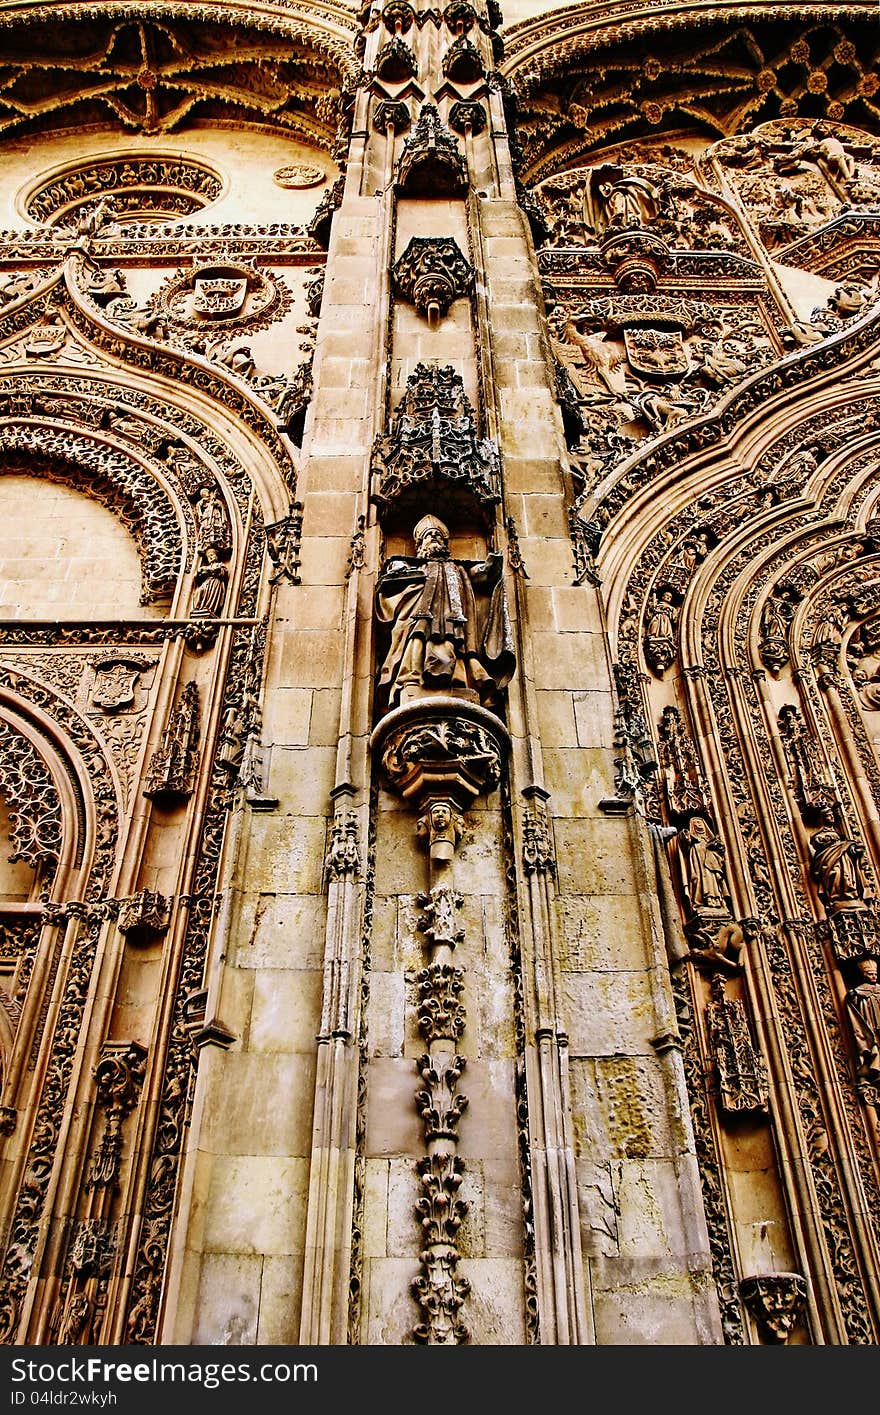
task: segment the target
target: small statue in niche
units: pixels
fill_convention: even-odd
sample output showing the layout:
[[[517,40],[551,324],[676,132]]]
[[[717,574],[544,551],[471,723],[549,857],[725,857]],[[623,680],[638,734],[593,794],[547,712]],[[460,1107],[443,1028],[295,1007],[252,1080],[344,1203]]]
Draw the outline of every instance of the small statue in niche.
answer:
[[[660,195],[655,187],[644,177],[617,169],[606,169],[594,187],[592,210],[588,212],[588,222],[599,235],[608,229],[622,229],[650,224],[657,217],[660,201]]]
[[[875,1085],[880,1083],[880,984],[878,980],[878,963],[876,958],[870,957],[857,960],[855,965],[861,981],[847,992],[846,998],[857,1054],[857,1072],[860,1078]]]
[[[204,485],[199,488],[195,502],[198,554],[191,607],[191,617],[210,618],[219,616],[223,606],[228,578],[228,571],[223,561],[228,559],[231,546],[231,536],[228,518],[222,499],[214,486]]]
[[[195,511],[199,549],[203,552],[212,547],[221,554],[229,549],[230,541],[229,525],[222,501],[215,488],[209,485],[203,485],[199,489],[195,505]]]
[[[678,835],[677,840],[682,866],[682,875],[688,915],[685,932],[690,944],[690,957],[698,965],[711,971],[720,970],[730,973],[738,972],[744,943],[742,926],[733,917],[726,871],[726,850],[714,827],[704,815],[694,814]]]
[[[218,617],[224,603],[228,574],[226,566],[220,561],[217,551],[212,545],[204,550],[201,564],[195,575],[191,611],[191,617],[207,618]]]
[[[680,841],[684,859],[685,881],[689,902],[693,909],[726,910],[728,905],[724,846],[704,817],[696,815],[691,818],[686,829],[681,832]]]
[[[456,561],[449,556],[449,530],[436,516],[426,515],[414,526],[415,557],[394,557],[383,564],[377,588],[376,613],[378,624],[390,626],[390,642],[377,679],[388,709],[429,694],[452,694],[485,706],[494,704],[515,669],[515,656],[504,588],[501,553],[492,552],[481,562]]]
[[[810,839],[812,857],[810,869],[822,902],[829,914],[844,909],[862,908],[868,902],[869,896],[862,863],[865,853],[864,846],[859,842],[843,835],[833,823],[826,823]]]
[[[672,593],[667,588],[653,593],[647,612],[643,644],[645,658],[654,672],[661,676],[674,660],[676,655],[677,610]]]

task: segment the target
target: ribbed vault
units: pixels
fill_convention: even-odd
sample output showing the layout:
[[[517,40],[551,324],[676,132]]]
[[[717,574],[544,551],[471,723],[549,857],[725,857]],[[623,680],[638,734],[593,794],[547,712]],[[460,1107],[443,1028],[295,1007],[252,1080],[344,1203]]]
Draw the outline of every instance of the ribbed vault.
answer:
[[[871,126],[880,114],[877,102],[877,55],[879,40],[875,7],[868,5],[800,7],[759,5],[676,6],[633,14],[631,8],[577,6],[514,26],[505,36],[506,52],[503,70],[517,95],[523,179],[532,182],[594,153],[635,143],[663,144],[686,135],[709,142],[757,123],[794,115]]]
[[[304,5],[300,7],[105,3],[92,5],[9,5],[0,12],[3,58],[0,68],[0,135],[25,136],[65,127],[110,126],[148,134],[170,132],[185,124],[256,125],[291,134],[327,150],[335,138],[340,93],[353,62],[351,45],[355,19],[338,6]]]

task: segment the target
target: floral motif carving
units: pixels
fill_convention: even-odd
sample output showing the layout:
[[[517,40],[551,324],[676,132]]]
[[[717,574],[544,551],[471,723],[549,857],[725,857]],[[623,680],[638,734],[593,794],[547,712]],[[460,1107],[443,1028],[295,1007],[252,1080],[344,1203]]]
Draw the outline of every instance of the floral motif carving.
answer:
[[[136,1042],[106,1042],[93,1073],[99,1105],[106,1113],[105,1128],[98,1147],[93,1157],[87,1183],[90,1188],[114,1188],[118,1186],[119,1173],[123,1144],[122,1125],[125,1118],[135,1106],[142,1086],[146,1056],[146,1050]],[[71,1262],[75,1261],[76,1249],[71,1251]],[[85,1264],[84,1259],[80,1264],[81,1269]]]

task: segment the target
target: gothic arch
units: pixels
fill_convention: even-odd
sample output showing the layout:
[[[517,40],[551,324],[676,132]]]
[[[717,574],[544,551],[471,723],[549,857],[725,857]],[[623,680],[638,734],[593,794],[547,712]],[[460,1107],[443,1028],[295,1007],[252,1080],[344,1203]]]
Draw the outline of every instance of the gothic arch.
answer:
[[[815,1293],[840,1292],[839,1320],[820,1302],[809,1305],[807,1323],[826,1340],[864,1341],[875,1328],[877,1313],[858,1280],[860,1213],[879,1210],[872,1160],[871,1085],[860,1073],[848,1002],[863,958],[877,955],[870,907],[879,860],[877,827],[880,770],[854,708],[854,688],[843,670],[847,644],[870,613],[876,580],[875,509],[880,468],[876,375],[867,357],[840,338],[825,349],[823,370],[802,353],[742,384],[670,454],[675,437],[623,465],[598,487],[592,511],[609,510],[595,565],[609,616],[622,728],[617,744],[620,779],[643,783],[646,815],[666,837],[660,868],[669,870],[687,951],[670,954],[674,983],[692,1035],[685,1046],[717,1280],[750,1259],[733,1192],[714,1213],[711,1199],[737,1130],[784,1155],[792,1145],[810,1156],[802,1181],[780,1185],[771,1222],[788,1232],[794,1269],[808,1273]],[[825,861],[851,860],[852,882],[841,886]],[[701,1101],[699,1070],[711,1077],[716,1108]],[[876,338],[876,316],[860,322],[867,349]],[[724,1047],[739,1048],[738,1072],[728,1070]],[[722,1314],[732,1333],[739,1319],[733,1299]],[[813,1226],[798,1227],[808,1195]],[[770,396],[756,401],[751,394],[763,383]],[[769,1079],[757,1059],[771,1057]],[[834,1133],[827,1151],[816,1136]]]

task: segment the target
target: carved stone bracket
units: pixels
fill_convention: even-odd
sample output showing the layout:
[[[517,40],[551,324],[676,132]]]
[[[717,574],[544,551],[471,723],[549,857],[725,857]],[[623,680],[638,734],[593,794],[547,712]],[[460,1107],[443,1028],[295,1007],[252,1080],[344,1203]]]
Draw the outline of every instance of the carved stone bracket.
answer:
[[[425,237],[413,236],[392,270],[396,291],[400,296],[414,305],[433,328],[446,315],[452,303],[470,290],[473,282],[473,269],[452,237]]]
[[[405,799],[421,805],[433,797],[449,800],[462,809],[483,793],[492,790],[500,780],[501,766],[509,744],[509,735],[500,720],[490,711],[457,699],[437,695],[409,703],[388,713],[375,728],[370,740],[374,753],[378,754],[385,777],[391,787]]]
[[[376,104],[373,114],[373,126],[378,131],[386,131],[390,128],[395,135],[407,131],[411,123],[411,116],[408,104],[401,100],[384,100]]]
[[[740,1284],[741,1295],[747,1307],[755,1318],[768,1342],[772,1344],[784,1344],[796,1325],[806,1303],[807,1291],[806,1279],[795,1273],[772,1273],[752,1276],[743,1279]]]
[[[469,133],[476,136],[483,132],[487,124],[487,117],[486,110],[483,104],[477,101],[458,101],[452,104],[448,116],[448,122],[451,129],[465,137]]]

